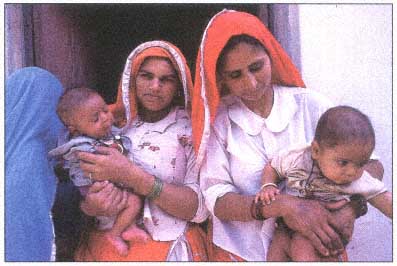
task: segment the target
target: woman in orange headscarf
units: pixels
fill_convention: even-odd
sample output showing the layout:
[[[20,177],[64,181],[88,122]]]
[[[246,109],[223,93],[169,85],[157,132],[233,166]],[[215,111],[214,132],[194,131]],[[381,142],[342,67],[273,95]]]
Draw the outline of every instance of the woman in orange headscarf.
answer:
[[[322,255],[334,255],[343,251],[342,239],[333,228],[339,228],[344,222],[337,222],[334,216],[316,201],[304,200],[286,194],[280,195],[269,205],[254,202],[254,195],[260,190],[261,174],[264,166],[278,151],[291,145],[311,143],[314,133],[315,127],[321,114],[332,105],[325,97],[311,90],[304,89],[305,85],[298,71],[284,50],[258,18],[250,14],[231,10],[223,10],[211,19],[203,35],[196,65],[196,78],[192,101],[192,113],[193,137],[198,161],[203,162],[200,174],[200,181],[206,204],[211,214],[209,237],[209,260],[214,261],[266,261],[267,252],[273,233],[275,221],[273,217],[282,217],[288,226],[308,238]],[[355,219],[351,207],[340,209],[338,219],[352,223]],[[348,239],[351,233],[341,229],[341,235]]]
[[[97,181],[108,180],[122,185],[144,198],[142,226],[152,238],[147,241],[140,241],[126,231],[122,236],[129,244],[128,256],[120,256],[112,246],[107,244],[103,232],[95,230],[89,234],[85,244],[80,246],[76,254],[76,260],[81,261],[204,261],[208,259],[205,244],[205,234],[197,224],[205,220],[208,215],[199,187],[197,167],[191,139],[191,123],[188,111],[189,97],[192,87],[190,72],[183,55],[174,45],[164,41],[153,41],[140,44],[128,57],[119,87],[117,100],[111,109],[122,132],[130,138],[133,145],[128,159],[110,148],[98,148],[98,154],[81,153],[79,156],[82,161],[81,166],[85,173]],[[82,206],[83,211],[90,216],[103,215],[112,215],[112,210],[123,207],[125,196],[121,190],[106,182],[97,182],[89,192]]]

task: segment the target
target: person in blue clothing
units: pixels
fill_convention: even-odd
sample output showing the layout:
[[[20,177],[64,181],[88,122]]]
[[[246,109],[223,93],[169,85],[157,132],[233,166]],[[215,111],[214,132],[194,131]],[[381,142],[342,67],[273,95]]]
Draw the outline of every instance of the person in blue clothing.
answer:
[[[54,173],[52,162],[48,159],[48,151],[56,147],[57,138],[63,126],[55,111],[57,102],[63,91],[61,83],[54,75],[43,69],[36,67],[27,67],[16,71],[6,80],[5,95],[5,261],[50,261],[55,259],[54,231],[51,216],[51,209],[54,202],[56,190],[56,177]]]

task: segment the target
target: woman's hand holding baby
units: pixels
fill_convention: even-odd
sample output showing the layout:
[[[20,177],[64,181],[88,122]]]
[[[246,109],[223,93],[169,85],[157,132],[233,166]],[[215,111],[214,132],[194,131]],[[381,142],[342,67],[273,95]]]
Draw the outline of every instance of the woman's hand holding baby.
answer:
[[[129,158],[123,155],[114,148],[104,147],[96,147],[96,153],[79,152],[78,157],[80,160],[80,166],[86,176],[90,176],[94,180],[99,181],[108,180],[114,183],[121,184],[128,188],[133,189],[134,193],[141,195],[148,195],[153,187],[154,176],[146,172],[138,166],[129,160]]]
[[[336,233],[333,227],[337,222],[333,216],[318,202],[313,200],[301,199],[294,197],[283,195],[289,200],[283,204],[282,203],[284,215],[282,215],[285,223],[292,229],[300,233],[310,240],[315,248],[324,256],[328,256],[332,254],[337,254],[343,251],[344,247],[340,237],[338,233]]]
[[[78,157],[80,160],[80,166],[83,171],[85,175],[90,176],[94,180],[99,181],[108,180],[117,183],[124,183],[131,178],[134,174],[134,170],[135,166],[127,157],[123,155],[114,148],[104,147],[96,147],[96,152],[94,155],[93,153],[79,152]]]
[[[122,210],[126,208],[127,204],[128,197],[128,193],[126,190],[122,190],[118,188],[111,183],[106,181],[101,182],[95,182],[89,189],[87,194],[85,198],[81,204],[81,208],[86,215],[93,216],[114,216]]]
[[[329,203],[324,205],[330,212],[331,210],[331,214],[335,219],[332,220],[335,221],[332,226],[339,234],[341,238],[344,245],[347,245],[350,241],[353,233],[354,225],[356,217],[353,207],[349,206],[348,201],[342,200],[341,201]]]

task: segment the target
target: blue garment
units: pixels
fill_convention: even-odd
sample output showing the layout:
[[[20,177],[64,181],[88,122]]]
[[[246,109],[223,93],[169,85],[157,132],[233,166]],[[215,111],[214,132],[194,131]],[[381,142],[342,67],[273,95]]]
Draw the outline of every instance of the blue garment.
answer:
[[[58,100],[63,90],[62,85],[56,77],[47,71],[36,67],[27,67],[14,72],[6,82],[5,115],[5,136],[6,140],[5,153],[5,186],[5,261],[49,261],[51,257],[52,244],[54,239],[53,224],[50,215],[56,192],[56,177],[53,170],[53,165],[48,158],[48,151],[56,147],[57,137],[63,126],[57,116],[55,111]]]

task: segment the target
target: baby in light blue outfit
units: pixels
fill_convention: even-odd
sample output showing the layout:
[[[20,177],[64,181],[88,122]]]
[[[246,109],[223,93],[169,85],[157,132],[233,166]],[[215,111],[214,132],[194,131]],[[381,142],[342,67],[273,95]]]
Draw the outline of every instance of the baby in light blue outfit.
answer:
[[[89,187],[94,182],[87,176],[85,176],[79,165],[79,160],[77,157],[77,152],[80,151],[95,153],[95,147],[98,146],[115,147],[126,156],[131,148],[131,140],[126,136],[119,135],[120,130],[116,127],[112,127],[111,134],[101,139],[97,139],[86,136],[81,136],[71,137],[70,132],[65,138],[67,142],[50,151],[48,155],[56,157],[62,156],[64,160],[64,168],[68,169],[70,178],[76,187],[78,187],[82,195],[85,196]]]
[[[114,118],[103,98],[94,90],[86,88],[73,88],[65,91],[59,101],[57,108],[57,114],[68,129],[68,135],[66,143],[49,152],[49,156],[61,156],[64,160],[64,168],[69,169],[69,175],[72,181],[79,189],[84,197],[93,182],[89,176],[85,176],[79,164],[79,160],[76,153],[80,151],[89,152],[95,152],[97,146],[104,146],[116,148],[126,156],[131,148],[131,140],[125,136],[121,136],[119,130],[113,126]],[[96,217],[99,221],[100,229],[109,229],[106,233],[107,238],[121,255],[128,255],[128,244],[123,238],[123,234],[127,234],[131,240],[131,235],[135,235],[137,239],[145,240],[149,237],[147,233],[136,225],[136,219],[142,207],[142,201],[140,197],[132,193],[128,193],[128,204],[126,208],[120,211],[116,217]],[[121,185],[117,185],[122,189]]]

